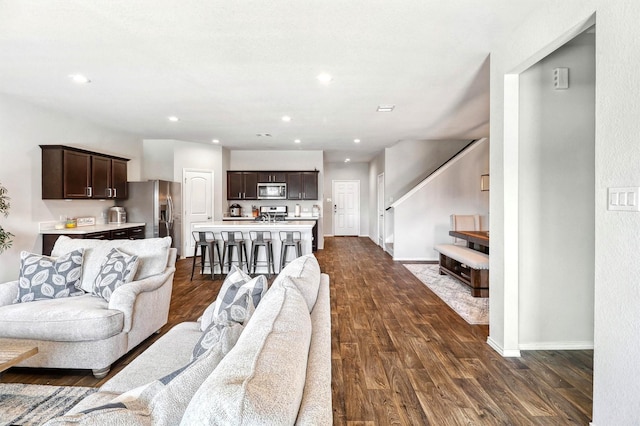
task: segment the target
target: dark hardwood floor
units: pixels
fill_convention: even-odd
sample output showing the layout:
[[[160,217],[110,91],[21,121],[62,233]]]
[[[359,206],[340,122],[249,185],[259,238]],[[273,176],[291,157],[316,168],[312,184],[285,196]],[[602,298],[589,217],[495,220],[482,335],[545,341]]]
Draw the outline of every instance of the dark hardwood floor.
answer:
[[[502,358],[486,344],[487,326],[470,326],[399,263],[395,262],[368,238],[325,238],[325,249],[316,253],[322,268],[331,278],[332,338],[332,377],[334,425],[543,425],[588,424],[591,417],[593,351],[524,351],[521,358]],[[211,281],[207,279],[189,280],[191,260],[178,261],[168,325],[162,327],[162,332],[185,320],[195,320],[217,294],[222,280]],[[88,386],[98,386],[116,373],[160,336],[154,335],[114,365],[108,377],[99,381],[86,371],[66,370],[62,371],[16,368],[10,369],[1,377],[1,382]]]

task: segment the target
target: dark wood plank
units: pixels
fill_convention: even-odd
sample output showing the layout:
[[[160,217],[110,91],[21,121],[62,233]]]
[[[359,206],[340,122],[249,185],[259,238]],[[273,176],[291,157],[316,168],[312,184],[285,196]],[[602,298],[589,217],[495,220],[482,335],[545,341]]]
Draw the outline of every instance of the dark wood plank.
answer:
[[[322,271],[331,276],[333,421],[335,425],[461,425],[544,425],[589,424],[592,405],[593,351],[523,351],[522,358],[503,358],[487,345],[488,326],[469,325],[415,277],[400,262],[395,262],[368,238],[325,238],[325,249],[316,252]],[[200,276],[190,282],[191,259],[178,260],[168,324],[158,334],[151,337],[115,363],[106,379],[97,380],[86,370],[56,370],[11,368],[5,372],[2,382],[87,386],[99,386],[123,368],[165,332],[179,322],[197,319],[217,295],[223,280]]]

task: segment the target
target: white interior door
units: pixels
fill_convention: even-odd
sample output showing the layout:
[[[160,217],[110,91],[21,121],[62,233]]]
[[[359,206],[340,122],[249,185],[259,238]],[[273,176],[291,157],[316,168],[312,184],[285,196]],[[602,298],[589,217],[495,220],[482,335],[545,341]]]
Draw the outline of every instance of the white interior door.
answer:
[[[183,256],[192,256],[194,252],[194,240],[191,235],[193,223],[202,222],[211,222],[213,219],[214,203],[213,190],[213,170],[203,170],[183,169],[184,195],[184,223]]]
[[[334,236],[359,236],[360,232],[360,181],[339,181],[335,180],[333,184],[334,214]]]
[[[378,224],[377,243],[380,247],[384,247],[384,216],[385,212],[384,201],[384,173],[378,174],[377,185],[377,220]]]

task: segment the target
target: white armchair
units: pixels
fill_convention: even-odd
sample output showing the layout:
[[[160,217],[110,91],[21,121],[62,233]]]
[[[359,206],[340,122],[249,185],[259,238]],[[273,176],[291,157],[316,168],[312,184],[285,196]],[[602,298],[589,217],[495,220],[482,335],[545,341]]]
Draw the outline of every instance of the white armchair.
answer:
[[[104,377],[108,372],[112,363],[162,327],[167,321],[177,254],[176,249],[170,247],[171,241],[170,237],[141,240],[118,240],[108,241],[60,237],[51,253],[55,257],[81,247],[85,249],[83,260],[81,288],[87,293],[78,296],[18,303],[19,285],[17,280],[0,284],[0,344],[21,343],[31,344],[38,347],[38,354],[21,362],[19,367],[91,369],[96,377]],[[140,265],[133,281],[114,289],[109,301],[91,293],[95,279],[100,272],[102,260],[113,247],[125,253],[140,256]]]

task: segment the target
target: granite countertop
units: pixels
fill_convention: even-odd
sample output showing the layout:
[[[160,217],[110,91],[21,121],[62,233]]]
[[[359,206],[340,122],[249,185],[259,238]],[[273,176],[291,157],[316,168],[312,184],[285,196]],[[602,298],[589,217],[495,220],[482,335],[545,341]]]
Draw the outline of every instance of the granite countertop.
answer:
[[[41,226],[39,233],[42,234],[54,234],[58,235],[79,234],[85,234],[124,229],[132,228],[146,225],[146,223],[134,223],[112,224],[102,224],[83,226],[72,228],[55,229],[54,227],[56,222],[52,222],[51,229],[46,226]]]

